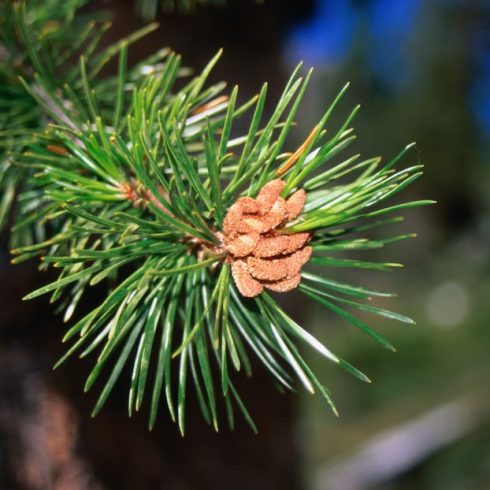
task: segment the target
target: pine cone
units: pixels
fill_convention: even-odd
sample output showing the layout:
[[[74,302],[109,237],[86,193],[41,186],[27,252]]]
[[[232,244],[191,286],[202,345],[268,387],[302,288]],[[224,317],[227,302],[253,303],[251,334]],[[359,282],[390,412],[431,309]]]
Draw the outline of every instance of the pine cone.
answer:
[[[280,234],[284,226],[298,217],[304,206],[307,194],[301,189],[292,194],[286,201],[280,195],[286,184],[281,180],[277,179],[265,184],[256,198],[244,197],[238,199],[229,209],[224,220],[223,235],[224,247],[228,255],[226,260],[231,264],[232,274],[236,285],[241,294],[246,297],[255,297],[263,291],[264,287],[277,292],[287,292],[297,287],[301,279],[301,268],[311,258],[312,248],[306,245],[310,238],[310,233]]]

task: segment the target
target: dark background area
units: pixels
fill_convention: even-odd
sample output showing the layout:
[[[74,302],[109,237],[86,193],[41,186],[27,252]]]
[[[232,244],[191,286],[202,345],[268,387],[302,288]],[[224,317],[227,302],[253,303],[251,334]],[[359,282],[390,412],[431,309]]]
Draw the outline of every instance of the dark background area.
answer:
[[[11,267],[4,238],[0,266],[0,489],[94,489],[218,489],[409,490],[483,490],[490,487],[490,398],[488,393],[490,336],[490,195],[488,191],[490,180],[490,4],[486,1],[422,0],[265,0],[261,5],[248,0],[233,0],[222,8],[201,8],[193,15],[160,15],[161,28],[129,52],[132,62],[166,45],[183,54],[183,64],[199,70],[221,46],[225,52],[212,77],[239,85],[242,100],[258,91],[263,81],[270,81],[271,107],[294,65],[300,60],[317,67],[289,147],[293,150],[304,139],[341,86],[351,79],[351,90],[339,110],[339,119],[357,102],[363,107],[355,125],[359,136],[354,152],[391,157],[412,140],[418,145],[406,158],[406,164],[424,163],[426,175],[403,197],[437,199],[438,205],[406,213],[407,219],[391,231],[417,232],[417,239],[392,245],[377,257],[406,264],[406,268],[392,273],[332,271],[333,278],[399,292],[399,297],[377,303],[413,317],[418,322],[414,328],[368,319],[399,349],[396,354],[387,353],[339,319],[322,313],[312,304],[291,303],[294,315],[327,345],[367,373],[374,383],[365,386],[313,356],[311,360],[334,395],[341,417],[334,419],[321,399],[280,395],[260,368],[252,380],[240,379],[240,388],[260,430],[256,437],[241,420],[235,432],[212,433],[190,406],[187,434],[183,440],[164,412],[152,434],[146,430],[146,412],[130,420],[126,413],[126,387],[123,382],[95,420],[89,418],[95,395],[81,393],[89,365],[74,361],[53,373],[51,367],[62,352],[62,321],[44,299],[23,303],[19,298],[48,280],[35,271],[35,264]],[[89,8],[114,10],[115,18],[109,38],[116,39],[142,25],[131,0],[93,1]],[[366,252],[356,257],[377,259],[375,252]]]

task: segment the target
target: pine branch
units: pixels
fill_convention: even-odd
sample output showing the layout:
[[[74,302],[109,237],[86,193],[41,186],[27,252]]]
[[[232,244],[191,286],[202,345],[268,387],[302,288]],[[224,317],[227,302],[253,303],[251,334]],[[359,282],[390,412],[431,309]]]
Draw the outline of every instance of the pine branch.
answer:
[[[163,401],[184,434],[186,395],[192,384],[205,420],[218,431],[221,397],[231,426],[235,407],[256,428],[234,385],[234,371],[251,373],[250,354],[255,354],[280,387],[293,390],[298,381],[310,393],[319,392],[336,414],[331,395],[299,351],[305,345],[361,380],[369,381],[368,377],[323,345],[286,313],[266,290],[285,291],[294,289],[349,322],[390,350],[392,344],[349,312],[353,308],[407,323],[412,320],[364,302],[383,293],[339,282],[302,270],[315,266],[390,269],[394,264],[335,258],[335,252],[378,248],[413,235],[374,239],[363,233],[394,220],[376,217],[430,201],[419,201],[387,206],[385,202],[421,176],[421,165],[394,170],[410,146],[385,165],[380,158],[340,157],[354,139],[351,124],[358,108],[347,115],[342,126],[328,136],[325,127],[345,92],[346,86],[296,151],[286,151],[285,146],[312,72],[300,77],[300,66],[291,76],[268,121],[263,122],[266,84],[254,100],[237,107],[237,87],[227,96],[222,95],[223,84],[206,87],[207,78],[218,57],[181,88],[175,86],[181,59],[169,52],[159,68],[134,81],[131,95],[124,89],[127,75],[123,67],[110,85],[117,96],[112,107],[103,87],[93,82],[87,62],[82,57],[80,95],[66,92],[59,98],[40,80],[28,88],[56,122],[32,143],[21,162],[36,172],[31,179],[36,199],[24,216],[26,223],[47,222],[52,233],[46,240],[14,250],[17,262],[41,254],[42,268],[51,265],[61,270],[57,280],[27,295],[27,300],[50,292],[52,301],[61,301],[68,322],[86,289],[109,279],[112,286],[105,300],[68,330],[63,340],[72,343],[58,365],[73,355],[94,357],[94,366],[85,383],[86,391],[99,382],[103,386],[93,414],[101,409],[127,363],[132,365],[128,405],[130,415],[140,410],[147,398],[152,428]],[[233,135],[234,122],[248,109],[253,110],[247,133],[242,136]],[[66,103],[78,110],[66,112]],[[121,50],[120,67],[126,64]]]
[[[0,201],[0,229],[4,227],[9,217],[13,213],[12,246],[28,245],[45,239],[48,233],[41,222],[36,222],[26,218],[42,199],[42,195],[31,185],[34,169],[30,164],[19,164],[19,156],[31,140],[33,132],[42,132],[48,123],[54,119],[73,129],[77,126],[71,121],[72,117],[82,118],[87,109],[84,101],[80,100],[83,88],[80,80],[85,79],[97,85],[101,101],[100,111],[104,111],[108,102],[112,106],[112,97],[117,83],[115,77],[102,79],[96,75],[115,56],[120,57],[120,76],[126,76],[128,85],[145,74],[140,71],[148,67],[145,63],[128,72],[125,63],[127,46],[156,28],[151,25],[104,49],[98,49],[99,42],[110,25],[102,15],[95,16],[101,20],[90,19],[75,15],[78,8],[85,4],[86,0],[33,0],[28,3],[24,1],[14,2],[1,2],[0,8],[0,190],[2,197]],[[82,52],[87,60],[86,66],[72,63]],[[148,61],[158,69],[157,63],[164,53],[159,53]],[[82,69],[86,71],[86,77],[81,77]]]

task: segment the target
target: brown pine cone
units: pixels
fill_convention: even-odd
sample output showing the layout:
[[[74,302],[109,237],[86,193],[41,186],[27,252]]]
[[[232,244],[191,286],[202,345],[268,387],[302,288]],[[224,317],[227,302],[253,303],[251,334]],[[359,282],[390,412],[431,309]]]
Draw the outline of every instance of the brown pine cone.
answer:
[[[286,200],[280,196],[285,186],[283,180],[275,179],[264,185],[256,198],[244,197],[238,199],[229,209],[224,219],[223,234],[224,247],[228,255],[226,260],[231,264],[232,274],[236,285],[241,294],[246,297],[255,297],[263,291],[264,287],[277,292],[287,292],[297,287],[301,279],[301,268],[311,258],[312,248],[307,245],[310,238],[310,233],[281,234],[281,232],[286,225],[298,217],[302,211],[306,200],[306,192],[302,189],[298,190]]]

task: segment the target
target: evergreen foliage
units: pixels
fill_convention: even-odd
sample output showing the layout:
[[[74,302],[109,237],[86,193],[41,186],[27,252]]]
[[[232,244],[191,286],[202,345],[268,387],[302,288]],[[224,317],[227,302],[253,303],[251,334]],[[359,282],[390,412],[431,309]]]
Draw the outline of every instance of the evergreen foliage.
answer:
[[[126,47],[156,28],[157,24],[151,24],[121,41],[103,49],[99,49],[100,42],[111,23],[104,14],[96,14],[90,17],[77,14],[77,10],[85,4],[88,0],[69,0],[62,2],[58,0],[33,0],[18,2],[0,1],[0,228],[4,227],[13,207],[14,223],[11,236],[11,246],[28,245],[45,238],[46,232],[42,222],[24,224],[25,217],[36,204],[38,198],[32,185],[31,167],[22,166],[17,156],[22,152],[34,131],[42,131],[50,121],[53,111],[58,111],[57,118],[64,117],[64,124],[71,124],[67,115],[74,109],[67,100],[76,100],[82,96],[81,64],[77,61],[82,55],[85,62],[86,77],[99,92],[102,106],[113,103],[112,96],[116,81],[115,77],[104,78],[99,76],[100,72],[113,57],[125,53]],[[143,76],[136,67],[132,72],[131,80]],[[28,92],[35,93],[39,103]],[[156,62],[161,52],[150,61]],[[66,93],[70,93],[70,99],[65,98]]]
[[[20,176],[1,183],[12,195],[20,194],[14,229],[14,263],[40,256],[42,269],[51,266],[60,271],[57,280],[27,295],[26,300],[49,293],[52,302],[58,302],[69,322],[86,289],[105,282],[109,289],[103,302],[68,328],[63,340],[71,344],[57,366],[73,355],[94,357],[94,366],[85,383],[86,391],[99,382],[102,389],[93,414],[101,408],[127,365],[130,369],[128,414],[140,411],[146,398],[152,428],[163,403],[184,434],[186,398],[190,388],[195,391],[204,419],[218,431],[219,412],[223,410],[233,428],[235,407],[256,428],[235,386],[235,371],[252,374],[251,354],[257,357],[281,389],[295,390],[298,382],[310,393],[319,392],[336,414],[330,393],[309,366],[301,350],[305,345],[365,382],[368,377],[323,345],[284,311],[273,296],[265,292],[253,299],[244,298],[235,286],[229,265],[221,252],[220,233],[227,210],[242,196],[254,197],[266,183],[280,177],[286,183],[283,198],[302,188],[308,195],[301,217],[285,228],[284,233],[310,232],[313,254],[297,291],[354,325],[384,347],[393,350],[389,342],[350,312],[357,309],[410,324],[409,318],[371,305],[369,299],[390,294],[328,279],[328,267],[389,270],[399,264],[370,262],[336,256],[338,252],[378,248],[413,235],[371,239],[370,231],[400,220],[398,212],[430,201],[384,204],[421,175],[420,164],[396,169],[411,144],[386,164],[379,159],[342,155],[355,138],[351,125],[359,107],[346,115],[343,125],[327,133],[330,117],[346,90],[345,86],[297,151],[287,151],[287,142],[312,73],[301,74],[301,65],[294,71],[267,121],[264,116],[268,85],[252,100],[239,105],[237,86],[226,95],[224,83],[209,85],[207,79],[220,54],[216,55],[199,75],[184,78],[180,57],[167,49],[129,70],[127,64],[127,45],[148,31],[152,26],[96,54],[94,49],[103,30],[79,26],[78,45],[64,56],[50,48],[46,50],[31,37],[22,38],[23,64],[34,71],[21,74],[21,83],[7,73],[13,63],[2,63],[2,72],[19,98],[10,102],[13,118],[28,103],[30,120],[13,128],[6,117],[2,131],[9,150],[1,159]],[[112,78],[100,78],[100,70],[111,57],[118,57],[118,74]],[[13,8],[15,32],[26,30],[25,6]],[[249,115],[246,134],[237,134],[234,123],[245,114]],[[53,64],[35,61],[53,52]],[[77,64],[66,68],[87,41]],[[1,208],[6,217],[11,200]]]

